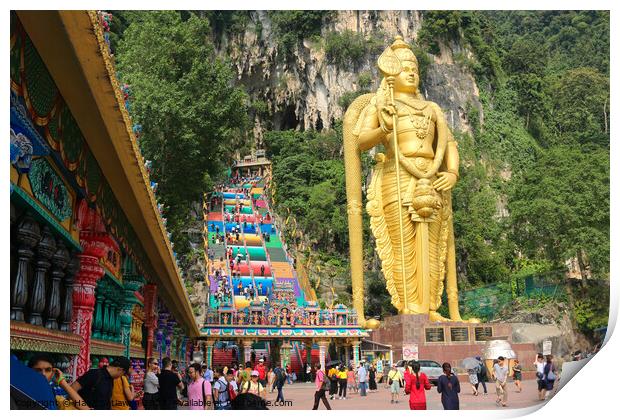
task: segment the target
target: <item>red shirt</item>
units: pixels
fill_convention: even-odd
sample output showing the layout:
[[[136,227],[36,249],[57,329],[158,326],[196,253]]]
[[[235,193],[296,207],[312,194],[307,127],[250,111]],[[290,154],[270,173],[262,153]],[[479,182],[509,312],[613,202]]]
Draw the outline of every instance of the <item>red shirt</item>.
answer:
[[[406,371],[404,376],[405,380],[405,393],[409,392],[409,398],[410,406],[422,406],[426,407],[426,398],[425,391],[431,389],[431,385],[427,377],[424,373],[419,373],[419,380],[420,386],[418,390],[416,387],[416,378],[415,374]]]
[[[255,370],[257,370],[259,374],[259,378],[260,380],[264,380],[266,377],[266,369],[264,365],[258,364],[255,366]]]

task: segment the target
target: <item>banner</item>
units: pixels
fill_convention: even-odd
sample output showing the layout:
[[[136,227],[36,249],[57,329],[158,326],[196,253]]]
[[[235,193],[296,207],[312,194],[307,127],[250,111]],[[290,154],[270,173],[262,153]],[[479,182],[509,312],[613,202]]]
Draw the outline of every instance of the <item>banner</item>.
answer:
[[[413,343],[407,344],[406,345],[404,342],[402,351],[403,353],[403,359],[406,360],[418,360],[418,345]]]
[[[552,344],[551,340],[546,340],[544,341],[543,342],[543,354],[544,356],[549,355],[551,355],[552,348]]]

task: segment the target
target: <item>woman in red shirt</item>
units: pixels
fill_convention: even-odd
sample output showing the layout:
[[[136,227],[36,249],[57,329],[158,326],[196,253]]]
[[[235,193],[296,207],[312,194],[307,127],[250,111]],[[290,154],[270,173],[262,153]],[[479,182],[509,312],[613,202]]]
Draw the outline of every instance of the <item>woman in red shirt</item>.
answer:
[[[409,401],[410,409],[413,410],[426,410],[426,398],[425,391],[431,389],[431,385],[427,377],[424,373],[419,373],[420,369],[420,365],[416,360],[407,367],[407,371],[405,373],[405,393],[410,395]]]

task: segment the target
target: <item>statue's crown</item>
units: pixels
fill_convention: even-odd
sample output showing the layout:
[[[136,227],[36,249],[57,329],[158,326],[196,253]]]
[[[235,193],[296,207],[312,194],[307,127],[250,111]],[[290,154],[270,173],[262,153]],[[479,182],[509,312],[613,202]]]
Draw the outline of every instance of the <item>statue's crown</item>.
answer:
[[[417,59],[410,46],[404,41],[402,36],[399,35],[395,37],[395,41],[392,43],[390,47],[394,52],[397,56],[401,62],[404,61],[411,61],[415,62],[416,66],[418,65]]]

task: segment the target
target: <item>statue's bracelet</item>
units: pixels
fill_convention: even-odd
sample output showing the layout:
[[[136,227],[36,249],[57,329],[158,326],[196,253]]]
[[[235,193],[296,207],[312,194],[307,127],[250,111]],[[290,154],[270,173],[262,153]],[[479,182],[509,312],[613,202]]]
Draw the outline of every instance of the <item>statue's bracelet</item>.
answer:
[[[455,170],[447,170],[447,172],[452,174],[455,175],[457,180],[459,179],[459,175],[457,171]]]

